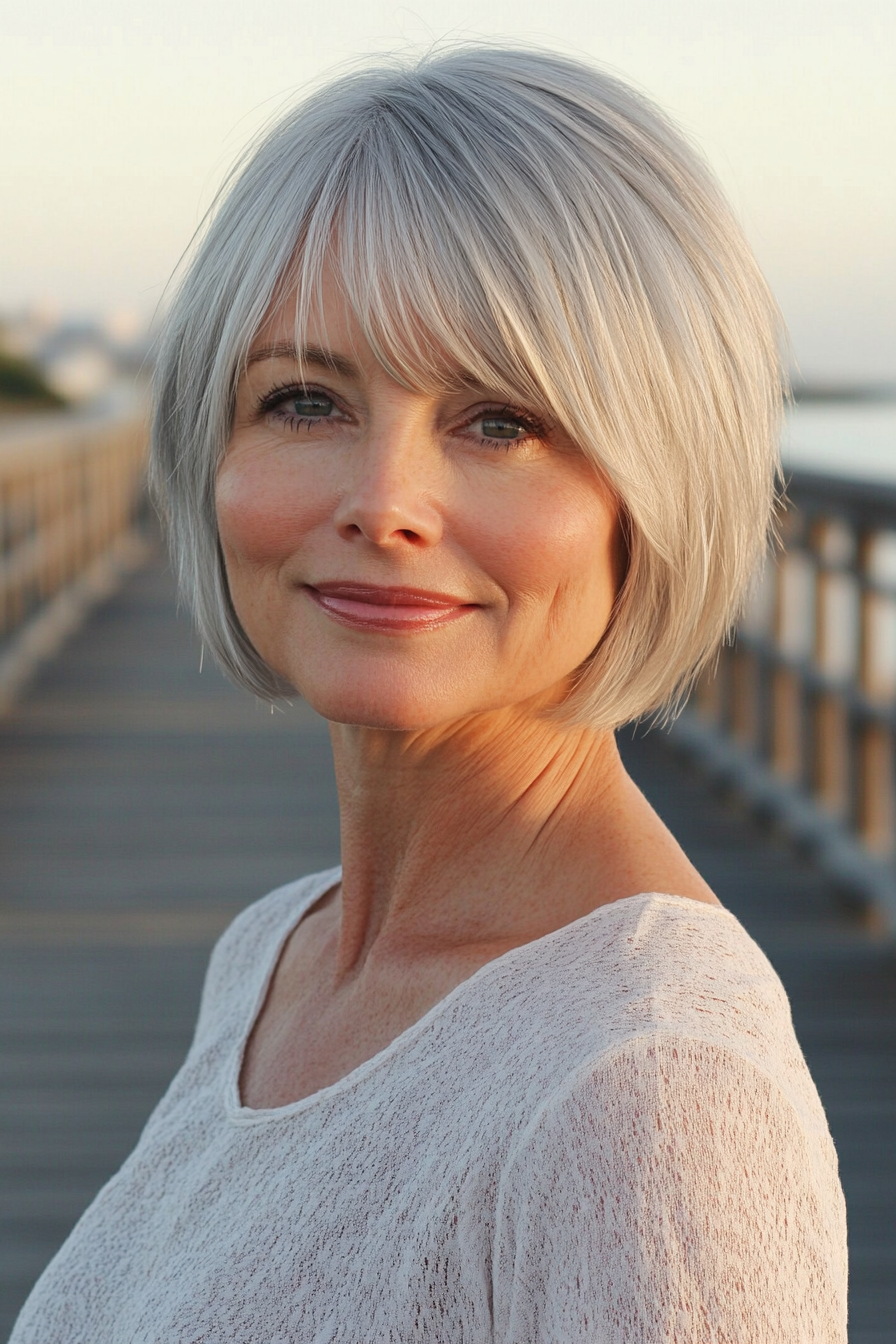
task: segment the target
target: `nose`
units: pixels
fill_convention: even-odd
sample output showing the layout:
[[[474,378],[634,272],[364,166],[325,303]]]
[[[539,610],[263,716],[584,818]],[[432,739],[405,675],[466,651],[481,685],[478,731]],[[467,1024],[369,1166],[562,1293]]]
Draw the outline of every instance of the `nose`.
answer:
[[[443,521],[439,503],[439,452],[430,429],[418,423],[397,423],[393,421],[355,445],[347,479],[335,511],[334,522],[338,532],[346,540],[365,539],[378,547],[394,548],[403,546],[428,547],[437,543],[443,534]]]

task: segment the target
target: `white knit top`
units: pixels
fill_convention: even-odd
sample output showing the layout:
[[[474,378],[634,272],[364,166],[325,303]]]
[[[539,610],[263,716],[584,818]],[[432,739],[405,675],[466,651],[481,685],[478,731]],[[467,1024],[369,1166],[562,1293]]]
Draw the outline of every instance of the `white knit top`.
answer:
[[[130,1158],[101,1192],[36,1285],[11,1337],[15,1344],[486,1344],[845,1344],[846,1298],[845,1216],[836,1160],[822,1108],[794,1035],[785,991],[770,964],[736,919],[723,909],[676,896],[644,894],[617,901],[485,965],[377,1055],[334,1084],[294,1104],[260,1111],[241,1106],[238,1085],[242,1052],[285,940],[305,911],[340,877],[337,869],[280,889],[244,912],[225,933],[212,955],[193,1046]]]

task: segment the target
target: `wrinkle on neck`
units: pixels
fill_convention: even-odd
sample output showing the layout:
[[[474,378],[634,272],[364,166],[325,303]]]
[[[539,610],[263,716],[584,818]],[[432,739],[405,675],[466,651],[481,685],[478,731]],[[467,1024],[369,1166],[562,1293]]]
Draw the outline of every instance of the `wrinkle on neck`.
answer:
[[[539,936],[546,916],[543,893],[552,889],[587,827],[593,847],[601,816],[613,815],[612,796],[629,785],[612,735],[562,725],[529,706],[506,709],[461,722],[441,732],[402,734],[331,725],[341,806],[343,863],[339,963],[346,975],[356,971],[381,939],[391,948],[406,944],[408,954],[463,943],[520,941]]]

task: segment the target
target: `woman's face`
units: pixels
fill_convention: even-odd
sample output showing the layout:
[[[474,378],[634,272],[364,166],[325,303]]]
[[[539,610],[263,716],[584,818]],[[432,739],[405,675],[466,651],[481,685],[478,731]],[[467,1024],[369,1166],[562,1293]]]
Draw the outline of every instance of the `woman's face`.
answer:
[[[607,627],[621,568],[618,517],[613,496],[565,435],[528,407],[510,406],[490,389],[474,387],[434,395],[406,390],[379,366],[334,283],[326,285],[320,318],[310,324],[304,350],[294,351],[294,297],[272,312],[253,344],[238,391],[233,432],[217,478],[217,513],[231,596],[242,625],[260,655],[329,720],[397,730],[433,729],[491,709],[562,699],[574,670],[588,657]]]

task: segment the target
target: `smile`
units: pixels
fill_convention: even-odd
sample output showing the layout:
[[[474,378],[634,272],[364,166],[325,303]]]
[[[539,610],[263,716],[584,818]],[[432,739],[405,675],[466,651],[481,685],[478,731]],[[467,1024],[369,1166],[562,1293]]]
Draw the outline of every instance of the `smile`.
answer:
[[[305,591],[314,603],[340,624],[356,629],[399,632],[426,630],[452,622],[474,610],[478,604],[469,603],[451,595],[403,587],[387,587],[347,582],[327,582],[316,585],[305,585]]]

